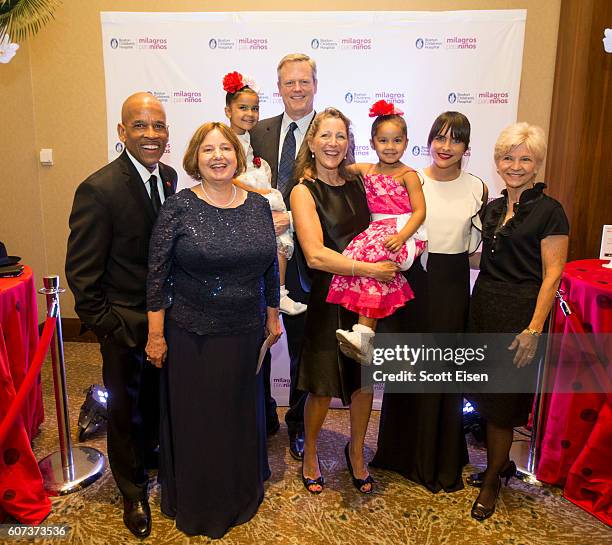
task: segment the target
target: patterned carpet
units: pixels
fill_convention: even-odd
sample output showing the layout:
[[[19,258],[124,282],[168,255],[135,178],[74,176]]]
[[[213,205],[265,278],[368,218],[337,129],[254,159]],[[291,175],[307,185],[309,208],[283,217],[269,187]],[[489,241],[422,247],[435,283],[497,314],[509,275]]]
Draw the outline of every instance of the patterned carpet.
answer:
[[[348,411],[332,409],[325,424],[320,443],[321,461],[327,484],[321,496],[312,496],[305,491],[299,478],[299,465],[289,456],[284,425],[276,436],[270,439],[269,448],[272,477],[266,485],[266,495],[257,515],[248,523],[233,529],[216,543],[231,545],[261,544],[306,545],[330,544],[347,545],[447,544],[562,545],[604,545],[612,542],[612,530],[561,497],[561,491],[555,488],[530,486],[514,480],[502,491],[496,514],[482,524],[470,518],[469,509],[477,494],[477,490],[469,487],[452,494],[431,494],[425,489],[391,472],[376,470],[373,474],[377,481],[375,494],[363,497],[352,486],[343,459],[342,449],[347,439]],[[45,524],[68,524],[71,530],[68,539],[48,541],[50,543],[99,544],[118,544],[138,542],[123,525],[121,499],[108,468],[103,477],[84,491],[53,499],[53,509]],[[83,390],[93,383],[101,383],[101,360],[96,343],[66,343],[65,350],[72,427],[75,431],[79,408],[84,399]],[[206,537],[188,537],[175,529],[173,521],[164,517],[159,510],[159,489],[155,485],[150,492],[154,531],[143,543],[160,544],[194,544],[212,542]],[[39,459],[57,448],[57,433],[50,364],[45,364],[43,375],[45,397],[46,421],[33,446]],[[374,455],[379,414],[374,411],[366,439],[368,459]],[[484,450],[470,444],[471,463],[478,465],[484,461]],[[86,442],[105,452],[105,436]],[[466,466],[465,474],[475,471],[473,466]]]

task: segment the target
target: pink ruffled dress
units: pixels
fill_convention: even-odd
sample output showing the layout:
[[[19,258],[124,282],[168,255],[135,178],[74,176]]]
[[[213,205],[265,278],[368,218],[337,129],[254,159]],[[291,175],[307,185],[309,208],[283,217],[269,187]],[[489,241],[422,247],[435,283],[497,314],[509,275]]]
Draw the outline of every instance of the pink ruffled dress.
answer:
[[[408,191],[391,176],[380,174],[369,174],[364,177],[364,185],[369,209],[372,215],[372,220],[368,228],[352,240],[343,252],[345,256],[356,261],[375,262],[388,260],[396,262],[402,270],[407,270],[418,256],[426,249],[427,235],[422,225],[396,254],[384,247],[385,241],[391,236],[396,234],[406,224],[412,212]],[[368,277],[333,275],[326,302],[340,305],[349,310],[369,318],[380,319],[390,315],[414,297],[411,287],[402,274],[396,274],[392,282],[382,282]]]

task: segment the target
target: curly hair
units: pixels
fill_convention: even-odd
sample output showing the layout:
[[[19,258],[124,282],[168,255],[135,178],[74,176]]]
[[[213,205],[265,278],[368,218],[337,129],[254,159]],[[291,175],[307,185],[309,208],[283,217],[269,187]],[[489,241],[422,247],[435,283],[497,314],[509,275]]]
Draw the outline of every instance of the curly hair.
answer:
[[[503,129],[496,142],[494,150],[494,159],[496,163],[505,155],[511,151],[515,147],[525,144],[534,157],[535,162],[538,167],[541,165],[545,157],[547,148],[545,133],[541,127],[524,122],[517,122]]]

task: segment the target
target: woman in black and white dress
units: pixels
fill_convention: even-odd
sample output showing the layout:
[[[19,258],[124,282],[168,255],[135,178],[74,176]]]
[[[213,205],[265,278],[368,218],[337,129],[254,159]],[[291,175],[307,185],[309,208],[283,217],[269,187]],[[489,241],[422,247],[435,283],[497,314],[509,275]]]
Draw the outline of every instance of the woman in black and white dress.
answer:
[[[457,333],[466,331],[470,295],[469,252],[474,251],[479,244],[480,222],[479,213],[487,199],[487,187],[479,178],[462,170],[462,160],[469,147],[471,127],[468,118],[459,112],[444,112],[433,122],[428,139],[431,161],[429,166],[418,171],[422,178],[427,210],[425,224],[428,235],[428,258],[422,260],[427,272],[418,263],[406,274],[415,294],[415,299],[407,304],[400,320],[395,321],[395,331],[405,333]],[[462,396],[458,394],[423,394],[389,393],[384,396],[380,424],[377,453],[372,462],[373,466],[393,470],[435,492],[442,490],[452,492],[463,488],[462,469],[469,459],[462,427]]]

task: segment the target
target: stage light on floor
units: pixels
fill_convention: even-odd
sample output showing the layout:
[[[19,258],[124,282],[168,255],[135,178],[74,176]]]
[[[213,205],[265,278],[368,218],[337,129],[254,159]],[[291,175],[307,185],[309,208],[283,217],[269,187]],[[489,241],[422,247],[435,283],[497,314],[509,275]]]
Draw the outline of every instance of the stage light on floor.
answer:
[[[472,404],[464,398],[462,411],[463,419],[463,428],[464,434],[472,433],[475,440],[481,443],[485,441],[486,437],[486,428],[485,423]]]
[[[96,384],[89,387],[86,391],[86,398],[80,410],[78,423],[79,433],[79,441],[87,440],[97,433],[106,431],[107,421],[107,405],[108,393],[104,387]]]

